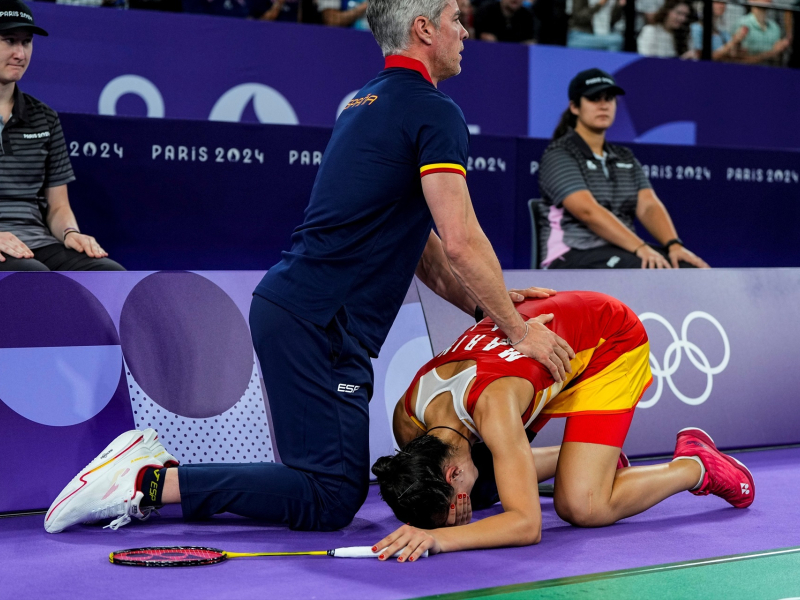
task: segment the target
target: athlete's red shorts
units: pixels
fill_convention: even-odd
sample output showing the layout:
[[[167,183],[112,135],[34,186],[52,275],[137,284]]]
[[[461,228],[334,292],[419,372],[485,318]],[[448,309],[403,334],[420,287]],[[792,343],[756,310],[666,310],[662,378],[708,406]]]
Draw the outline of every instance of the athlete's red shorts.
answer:
[[[562,442],[578,442],[600,444],[622,448],[628,432],[635,410],[633,408],[625,412],[613,414],[586,414],[567,417],[565,430]],[[550,420],[549,416],[542,419],[538,419],[531,425],[531,429],[537,433]]]

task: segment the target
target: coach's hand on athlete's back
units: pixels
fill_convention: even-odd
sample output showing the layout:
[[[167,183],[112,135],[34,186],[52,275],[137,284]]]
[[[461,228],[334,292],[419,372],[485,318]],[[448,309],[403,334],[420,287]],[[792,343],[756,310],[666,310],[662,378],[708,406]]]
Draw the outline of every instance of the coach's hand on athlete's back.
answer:
[[[536,360],[541,363],[550,371],[556,382],[566,381],[566,373],[572,373],[570,360],[575,357],[575,353],[569,344],[563,339],[545,326],[555,317],[552,313],[540,315],[527,321],[528,333],[519,343],[513,344],[514,348],[519,352]]]
[[[553,314],[545,314],[528,321],[528,332],[522,342],[514,345],[517,350],[545,365],[550,371],[556,381],[564,381],[567,372],[572,373],[570,361],[575,356],[574,352],[567,342],[544,325],[553,319]],[[548,288],[530,287],[523,289],[509,289],[509,295],[513,302],[518,303],[531,298],[547,298],[557,294],[556,290]],[[530,339],[530,344],[525,343]]]
[[[511,300],[516,303],[522,302],[526,299],[535,298],[543,299],[557,294],[556,290],[548,288],[530,287],[523,289],[512,289],[508,290]]]

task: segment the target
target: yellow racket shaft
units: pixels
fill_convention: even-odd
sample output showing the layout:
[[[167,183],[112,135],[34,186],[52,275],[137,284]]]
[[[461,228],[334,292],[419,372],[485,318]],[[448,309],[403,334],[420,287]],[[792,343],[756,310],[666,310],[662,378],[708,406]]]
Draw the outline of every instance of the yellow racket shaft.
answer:
[[[227,558],[250,557],[277,556],[290,556],[313,555],[328,555],[328,551],[308,551],[304,552],[273,552],[251,553],[224,552],[224,554]]]

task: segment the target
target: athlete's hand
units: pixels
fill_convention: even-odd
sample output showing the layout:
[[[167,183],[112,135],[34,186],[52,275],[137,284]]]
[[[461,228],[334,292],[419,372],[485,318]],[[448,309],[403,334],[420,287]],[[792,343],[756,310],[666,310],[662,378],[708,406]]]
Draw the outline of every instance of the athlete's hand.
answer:
[[[668,251],[669,258],[673,268],[679,268],[679,261],[684,261],[696,267],[709,269],[710,267],[705,261],[689,250],[678,244],[673,244]]]
[[[556,290],[547,288],[531,287],[523,289],[513,289],[509,290],[509,296],[513,302],[518,303],[530,298],[547,298],[557,294]]]
[[[550,371],[556,382],[566,381],[566,373],[572,373],[570,360],[575,357],[574,351],[566,341],[545,326],[555,316],[551,313],[540,315],[527,321],[528,333],[520,343],[514,345],[515,349],[541,363]]]
[[[667,269],[672,268],[669,262],[665,259],[663,255],[647,245],[643,245],[635,251],[635,255],[642,260],[641,269]]]
[[[427,549],[431,555],[443,551],[432,531],[419,529],[409,525],[404,525],[374,545],[372,551],[377,553],[384,549],[379,556],[379,560],[385,561],[397,552],[402,550],[401,555],[397,558],[397,562],[412,562],[417,560]]]
[[[470,523],[472,518],[472,513],[471,500],[468,494],[461,493],[457,495],[456,499],[450,508],[445,526],[453,526],[464,525]]]
[[[13,234],[9,232],[0,232],[0,252],[16,258],[33,258],[34,256],[33,252],[18,238]],[[6,258],[0,253],[0,262],[5,262]]]
[[[97,242],[94,237],[79,233],[69,233],[64,240],[64,245],[68,248],[84,253],[88,256],[94,258],[103,258],[109,255]]]

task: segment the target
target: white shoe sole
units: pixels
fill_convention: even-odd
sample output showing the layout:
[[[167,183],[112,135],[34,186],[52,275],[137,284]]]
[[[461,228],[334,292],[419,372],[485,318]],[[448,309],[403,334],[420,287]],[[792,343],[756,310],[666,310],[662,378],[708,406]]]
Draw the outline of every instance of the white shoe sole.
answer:
[[[54,525],[62,511],[66,508],[68,499],[91,483],[87,477],[108,464],[129,453],[138,445],[144,443],[146,438],[151,438],[153,430],[139,431],[134,430],[123,433],[108,445],[93,461],[71,480],[54,501],[47,513],[44,523],[45,529],[50,533],[58,533],[65,527],[55,528]]]

